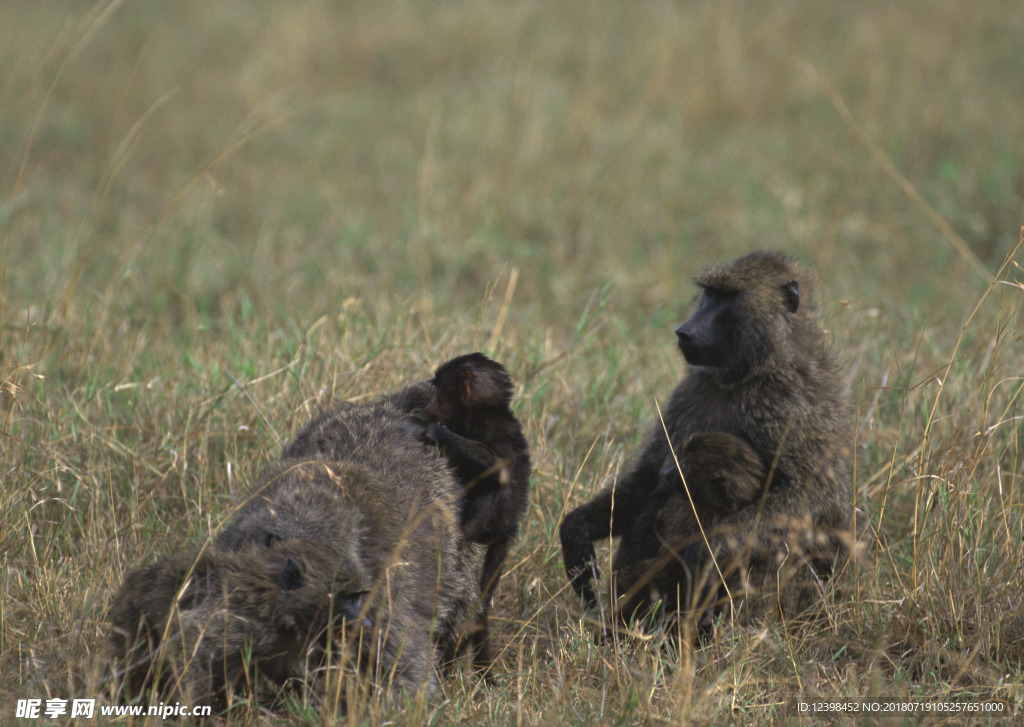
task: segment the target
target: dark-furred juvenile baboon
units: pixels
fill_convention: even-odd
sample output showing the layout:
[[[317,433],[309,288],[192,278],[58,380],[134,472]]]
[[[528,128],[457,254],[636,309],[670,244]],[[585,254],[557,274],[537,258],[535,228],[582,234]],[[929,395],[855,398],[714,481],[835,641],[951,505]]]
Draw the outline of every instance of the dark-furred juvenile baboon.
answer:
[[[424,439],[437,444],[453,467],[464,488],[461,510],[461,526],[466,540],[488,546],[481,576],[482,606],[473,633],[476,664],[487,667],[492,661],[488,643],[490,608],[510,546],[518,532],[519,523],[526,509],[531,468],[528,444],[519,421],[510,407],[514,383],[505,367],[478,352],[456,357],[438,367],[433,380],[435,394],[423,410],[433,421],[425,428]]]
[[[678,468],[674,463],[664,474],[664,486],[685,497],[687,489],[701,520],[710,520],[728,515],[746,505],[754,503],[762,494],[766,478],[766,469],[756,451],[744,439],[722,432],[707,432],[690,437],[680,451]],[[685,491],[681,474],[685,477],[687,487]]]
[[[797,263],[777,253],[755,253],[705,271],[695,281],[702,290],[694,313],[675,333],[690,370],[662,412],[670,443],[659,421],[652,424],[641,451],[618,481],[566,516],[560,530],[565,566],[574,587],[589,605],[597,602],[591,581],[596,573],[593,541],[610,536],[621,537],[613,562],[614,588],[624,618],[651,605],[642,580],[658,581],[657,594],[666,610],[692,611],[695,601],[718,589],[708,584],[692,590],[685,581],[694,574],[708,574],[711,553],[726,576],[732,596],[761,597],[754,614],[774,601],[790,611],[807,605],[845,550],[843,541],[850,524],[851,415],[845,383],[811,300],[809,275]],[[689,502],[681,496],[653,497],[666,470],[675,464],[669,448],[683,453],[692,437],[721,432],[747,442],[768,471],[763,493],[731,513],[718,512],[708,533],[711,552],[700,538]],[[658,553],[670,553],[671,563],[661,566]],[[645,572],[637,565],[653,563],[655,572]],[[740,472],[733,481],[749,479]]]
[[[310,615],[314,597],[299,598],[311,588],[323,598],[334,593],[332,613],[348,618],[355,610],[372,625],[372,637],[363,638],[358,661],[375,683],[415,691],[436,689],[436,645],[453,654],[479,599],[478,575],[483,549],[463,544],[457,509],[461,488],[443,457],[407,430],[408,415],[387,400],[365,405],[345,404],[328,413],[332,423],[321,451],[307,459],[287,459],[266,468],[248,500],[198,561],[215,587],[197,591],[190,584],[177,604],[177,641],[201,657],[197,665],[178,668],[190,692],[207,690],[216,694],[230,686],[244,664],[244,654],[275,681],[297,676],[295,659],[305,653],[303,638],[292,638],[292,622],[312,635],[339,621],[316,620]],[[153,653],[151,633],[161,633],[154,624],[168,620],[175,594],[188,576],[188,556],[178,556],[130,575],[115,601],[113,651],[119,662],[135,642],[143,642],[142,653]],[[306,555],[321,554],[325,562],[295,557],[294,548]],[[128,662],[132,685],[138,681],[134,663]],[[147,634],[144,639],[117,634]]]
[[[358,629],[369,623],[360,615],[365,594],[362,574],[326,543],[293,539],[267,547],[251,545],[230,553],[213,548],[178,553],[129,573],[112,606],[108,651],[119,666],[118,676],[126,697],[138,697],[151,682],[171,694],[196,702],[221,701],[225,688],[239,681],[248,664],[279,685],[302,676],[321,660],[336,626]]]
[[[699,531],[700,526],[715,533],[714,526],[743,507],[756,503],[764,492],[767,473],[760,458],[750,444],[739,437],[721,432],[708,432],[690,436],[678,454],[679,462],[663,472],[663,479],[649,507],[653,513],[654,536],[659,543],[655,557],[630,563],[617,576],[618,582],[631,584],[629,590],[619,593],[618,604],[625,614],[633,614],[637,608],[661,601],[662,606],[674,612],[679,606],[678,592],[688,594],[692,582],[701,575],[694,572],[704,546]],[[709,619],[703,619],[703,625],[710,624]],[[710,588],[704,595],[710,597]]]

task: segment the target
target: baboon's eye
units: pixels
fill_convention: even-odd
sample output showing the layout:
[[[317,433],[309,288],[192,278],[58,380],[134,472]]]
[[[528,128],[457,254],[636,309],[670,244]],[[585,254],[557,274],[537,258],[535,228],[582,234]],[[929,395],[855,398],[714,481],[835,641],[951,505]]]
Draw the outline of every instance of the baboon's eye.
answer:
[[[786,309],[791,313],[795,313],[799,306],[800,296],[798,282],[794,280],[786,282],[782,287]]]
[[[303,582],[303,572],[302,565],[290,556],[286,561],[285,565],[279,577],[279,585],[283,591],[290,591],[295,590],[302,586]]]
[[[710,286],[712,287],[705,287],[704,290],[705,296],[709,299],[715,301],[726,301],[734,299],[737,297],[739,291],[733,289],[729,289]]]

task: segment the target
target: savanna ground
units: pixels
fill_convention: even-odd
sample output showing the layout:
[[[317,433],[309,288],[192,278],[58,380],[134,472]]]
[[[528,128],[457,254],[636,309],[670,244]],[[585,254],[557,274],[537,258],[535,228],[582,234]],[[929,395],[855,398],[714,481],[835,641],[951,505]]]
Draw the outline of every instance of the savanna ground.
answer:
[[[318,408],[340,398],[363,400],[424,376],[447,356],[480,349],[505,362],[520,384],[516,405],[533,448],[535,471],[528,515],[497,599],[493,629],[501,652],[496,685],[483,686],[468,667],[456,669],[438,703],[388,715],[395,723],[536,724],[819,723],[799,702],[1000,703],[1003,713],[832,716],[837,723],[990,723],[1024,711],[1024,403],[1024,273],[1018,241],[1024,214],[1024,6],[1015,0],[983,3],[497,2],[405,3],[7,2],[0,13],[0,720],[13,721],[16,699],[100,695],[105,608],[128,568],[208,536],[226,520],[257,472]],[[856,415],[855,507],[883,536],[860,560],[817,627],[722,628],[716,639],[693,651],[659,634],[597,646],[566,583],[556,536],[559,517],[617,475],[683,369],[672,331],[687,313],[695,270],[759,247],[790,251],[818,270],[827,327],[847,362]],[[261,717],[295,724],[328,718],[298,706]],[[254,718],[243,710],[226,718],[231,725]]]

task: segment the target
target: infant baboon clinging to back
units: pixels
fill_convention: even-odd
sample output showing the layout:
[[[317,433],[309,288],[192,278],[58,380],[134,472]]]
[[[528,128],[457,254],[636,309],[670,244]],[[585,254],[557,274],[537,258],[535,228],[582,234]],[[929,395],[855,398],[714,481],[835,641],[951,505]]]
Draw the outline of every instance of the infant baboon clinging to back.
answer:
[[[510,408],[513,386],[511,377],[503,366],[480,353],[472,353],[455,358],[439,366],[433,379],[435,394],[424,409],[425,415],[433,420],[425,427],[424,439],[437,445],[451,464],[464,488],[460,522],[466,540],[488,546],[481,575],[482,605],[473,634],[476,664],[487,667],[491,662],[488,620],[492,599],[500,579],[509,548],[518,532],[519,523],[526,509],[531,468],[528,444],[519,421]]]
[[[560,530],[566,568],[573,585],[589,605],[597,603],[592,581],[596,571],[593,541],[610,535],[621,537],[613,563],[614,587],[624,619],[646,610],[657,596],[665,609],[701,616],[718,586],[691,580],[708,574],[712,553],[726,577],[732,595],[747,598],[749,614],[765,610],[774,602],[791,612],[807,606],[844,552],[851,511],[850,470],[852,427],[846,385],[811,301],[809,275],[796,262],[775,253],[755,253],[705,271],[695,281],[702,290],[694,313],[675,333],[691,372],[677,387],[663,413],[668,442],[660,421],[653,424],[640,452],[620,480],[565,517]],[[719,504],[709,536],[710,552],[698,533],[692,507],[682,496],[652,497],[674,460],[672,455],[700,445],[699,437],[718,431],[748,444],[767,471],[762,492],[744,505]],[[740,464],[734,482],[751,482],[749,465]],[[659,583],[656,595],[645,589],[645,580]],[[658,553],[670,553],[672,562],[660,566]],[[652,574],[637,565],[658,563]]]

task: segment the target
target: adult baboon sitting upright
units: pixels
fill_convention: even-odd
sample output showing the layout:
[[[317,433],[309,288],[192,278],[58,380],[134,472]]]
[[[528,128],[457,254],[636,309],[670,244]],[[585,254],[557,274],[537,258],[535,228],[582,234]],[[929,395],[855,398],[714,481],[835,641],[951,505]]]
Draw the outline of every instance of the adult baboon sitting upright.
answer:
[[[352,656],[363,673],[388,690],[435,691],[438,652],[453,653],[479,602],[478,576],[484,549],[463,543],[457,511],[461,488],[440,452],[419,442],[406,413],[387,399],[366,405],[344,404],[331,414],[338,428],[331,448],[304,458],[285,459],[265,469],[252,493],[229,524],[201,554],[179,554],[130,573],[115,600],[108,644],[117,674],[129,698],[152,686],[190,700],[221,699],[254,667],[277,682],[304,678],[311,657],[320,656],[352,629],[360,632]]]
[[[758,600],[746,606],[753,614],[779,604],[789,613],[808,605],[845,551],[844,540],[850,525],[852,424],[846,385],[812,301],[810,276],[794,261],[775,253],[755,253],[705,271],[695,279],[701,290],[695,311],[677,331],[678,344],[690,368],[663,410],[664,423],[653,422],[640,452],[623,477],[565,517],[560,530],[565,566],[575,589],[591,606],[597,602],[592,583],[596,571],[593,541],[610,536],[621,537],[613,562],[614,592],[624,619],[645,611],[658,599],[665,610],[704,616],[722,581],[710,565],[712,552],[732,596]],[[701,504],[716,502],[716,493],[698,493],[696,515],[689,499],[669,483],[677,454],[717,445],[709,433],[729,434],[721,456],[721,469],[739,468],[732,479],[747,495],[722,501],[722,513],[701,512]],[[754,457],[731,460],[737,443],[751,447],[766,473],[762,495],[751,498],[750,475],[760,470]],[[702,452],[702,469],[708,470],[714,451]],[[705,527],[708,543],[700,536],[697,515]],[[693,481],[690,488],[713,486],[710,482]]]

